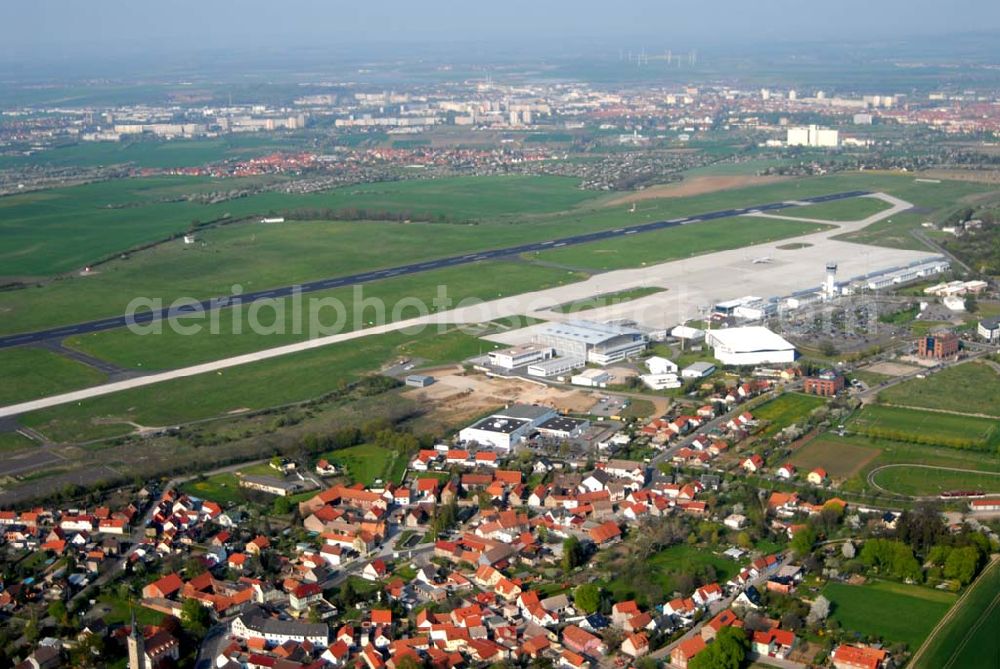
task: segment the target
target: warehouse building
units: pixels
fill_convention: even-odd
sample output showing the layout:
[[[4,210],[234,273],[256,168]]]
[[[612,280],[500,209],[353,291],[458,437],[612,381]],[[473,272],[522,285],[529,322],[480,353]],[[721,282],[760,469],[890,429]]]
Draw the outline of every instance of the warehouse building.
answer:
[[[562,323],[552,323],[543,328],[535,338],[535,343],[544,346],[551,346],[559,356],[581,359],[590,363],[605,365],[623,361],[642,352],[648,343],[648,336],[637,328],[578,320]]]
[[[526,371],[529,376],[534,376],[542,378],[549,378],[563,376],[585,366],[585,362],[582,358],[568,357],[561,357],[557,358],[552,358],[534,363],[528,366]]]
[[[604,388],[615,378],[610,373],[600,369],[587,369],[571,377],[571,384],[587,387]]]
[[[414,374],[406,377],[404,381],[408,387],[423,388],[432,385],[435,380],[433,376],[426,375]]]
[[[588,429],[590,424],[588,420],[574,418],[563,416],[556,416],[540,424],[537,429],[539,433],[545,437],[552,439],[572,439],[580,436]]]
[[[713,347],[715,358],[724,365],[739,366],[750,366],[763,364],[790,363],[795,361],[795,349],[793,345],[775,333],[762,326],[752,326],[708,331],[706,335],[706,342]]]
[[[458,437],[461,442],[474,443],[500,451],[509,451],[535,431],[543,423],[558,416],[556,411],[548,407],[532,405],[513,405],[506,409],[481,420],[474,424],[461,430]]]

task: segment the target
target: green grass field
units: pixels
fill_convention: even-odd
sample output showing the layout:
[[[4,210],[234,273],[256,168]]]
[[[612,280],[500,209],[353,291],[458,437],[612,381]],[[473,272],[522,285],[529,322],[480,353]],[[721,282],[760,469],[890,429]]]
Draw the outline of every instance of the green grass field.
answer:
[[[848,429],[858,433],[892,440],[948,445],[957,439],[984,445],[995,445],[1000,437],[998,430],[1000,423],[992,419],[877,405],[868,405],[848,421]]]
[[[460,221],[472,213],[479,217],[477,225],[437,225],[374,223],[289,223],[279,226],[237,225],[201,232],[204,244],[187,247],[177,241],[99,266],[98,272],[86,277],[73,277],[41,287],[0,294],[0,333],[26,331],[119,314],[132,297],[164,298],[167,303],[182,295],[203,299],[228,292],[238,282],[246,291],[336,275],[363,268],[391,266],[403,261],[473,251],[739,206],[859,188],[890,191],[926,208],[940,207],[984,187],[965,183],[936,184],[933,189],[921,188],[910,177],[864,173],[809,178],[687,197],[646,201],[635,215],[623,207],[600,207],[603,196],[578,190],[573,179],[533,177],[459,178],[346,187],[326,193],[302,196],[267,193],[214,205],[172,201],[187,192],[236,187],[241,181],[161,177],[111,182],[5,198],[0,207],[0,232],[8,243],[0,253],[4,276],[46,276],[79,268],[97,259],[186,230],[192,219],[211,220],[228,214],[235,217],[293,209],[366,208],[451,216]],[[627,238],[624,246],[604,249],[594,244],[559,251],[583,251],[576,261],[599,269],[667,260],[801,232],[810,224],[781,225],[772,219],[770,230],[755,219],[735,233],[732,220],[688,226],[671,237],[667,231]],[[719,240],[731,234],[739,235],[731,242]]]
[[[1000,417],[1000,374],[986,364],[974,362],[950,367],[921,379],[913,379],[882,391],[879,398],[890,404],[902,405]]]
[[[996,634],[1000,626],[1000,562],[994,562],[973,584],[962,600],[958,603],[950,618],[930,639],[912,665],[913,669],[994,669],[1000,662],[1000,634]]]
[[[680,227],[528,254],[526,258],[598,271],[621,269],[659,263],[712,252],[726,250],[815,232],[827,228],[816,224],[752,217],[725,218]]]
[[[657,287],[641,287],[607,294],[599,295],[586,299],[580,300],[557,306],[553,311],[564,313],[574,313],[619,304],[662,292],[667,289]]]
[[[240,180],[215,180],[180,177],[160,177],[111,181],[7,197],[0,204],[0,233],[6,238],[0,261],[5,277],[40,277],[73,270],[141,244],[152,242],[185,231],[193,220],[208,221],[229,217],[235,218],[281,212],[352,209],[406,213],[414,218],[453,221],[476,221],[561,212],[598,197],[596,193],[579,190],[574,179],[558,177],[511,176],[507,177],[467,177],[433,180],[417,180],[346,187],[322,193],[299,195],[269,192],[215,204],[204,204],[178,199],[186,193],[234,189],[241,185]],[[394,257],[389,253],[383,262],[392,263]],[[489,247],[486,238],[480,248]],[[328,266],[336,257],[327,257]]]
[[[345,320],[339,333],[361,329],[371,322],[390,322],[422,315],[411,305],[414,298],[425,305],[430,313],[440,287],[445,287],[453,305],[472,298],[486,300],[578,281],[582,275],[561,270],[498,261],[434,271],[390,279],[365,285],[358,300],[354,288],[346,288],[304,296],[302,314],[308,314],[309,300],[333,298],[343,305]],[[126,329],[111,330],[67,339],[67,345],[128,368],[147,369],[169,369],[278,346],[308,339],[310,328],[307,315],[299,332],[295,332],[296,315],[289,299],[276,301],[282,314],[276,321],[274,308],[261,311],[259,321],[266,326],[279,325],[256,331],[250,330],[248,315],[254,307],[245,307],[237,313],[232,310],[221,311],[219,334],[212,334],[206,319],[200,334],[184,335],[168,327],[160,334],[138,334]],[[338,312],[332,306],[320,312],[321,321],[331,327],[338,321]],[[238,329],[234,324],[237,317],[242,325]]]
[[[879,470],[874,476],[874,482],[879,486],[894,493],[911,496],[924,496],[937,495],[945,491],[966,490],[979,490],[991,493],[1000,493],[1000,472],[964,472],[922,468],[924,467],[900,466]]]
[[[832,582],[823,587],[822,594],[833,603],[831,617],[840,623],[844,629],[860,634],[862,638],[869,637],[878,637],[889,643],[905,643],[911,651],[916,650],[943,615],[957,598],[954,594],[923,587],[883,581],[873,581],[861,587]]]
[[[880,199],[861,197],[815,204],[803,207],[788,209],[777,214],[820,220],[837,221],[851,221],[860,220],[888,209],[892,206]]]
[[[32,440],[16,432],[2,432],[0,435],[0,454],[7,453],[7,454],[28,449],[36,444]]]
[[[181,485],[182,492],[204,499],[210,500],[222,504],[238,504],[248,500],[239,484],[237,473],[255,476],[268,476],[280,478],[279,474],[266,463],[260,463],[243,467],[236,472],[225,472],[199,479],[190,480]]]
[[[785,428],[806,418],[810,412],[826,403],[825,399],[817,396],[798,393],[786,393],[755,408],[751,411],[756,419],[770,422],[763,433],[768,436],[775,434]]]
[[[685,545],[675,545],[662,550],[650,557],[647,563],[651,571],[657,574],[657,580],[666,592],[671,592],[675,586],[668,572],[689,573],[703,566],[710,565],[716,570],[718,582],[725,582],[739,572],[739,565],[730,559],[716,555],[706,549]],[[611,581],[606,586],[618,601],[635,596],[634,586],[623,579],[619,578]]]
[[[364,444],[326,453],[321,456],[333,462],[339,467],[344,468],[353,482],[369,486],[376,480],[400,482],[405,471],[407,463],[406,455],[400,455],[394,451],[370,444]]]
[[[97,384],[107,380],[104,374],[89,366],[45,349],[23,348],[11,348],[0,351],[0,379],[4,379],[0,386],[0,406],[68,391]]]
[[[246,500],[242,490],[239,485],[239,479],[232,473],[220,473],[201,479],[197,479],[186,482],[180,486],[182,492],[202,499],[206,499],[221,504],[239,504]]]
[[[426,348],[440,356],[428,363],[457,362],[470,349],[472,337],[456,331],[443,335],[429,331],[420,336],[408,335],[401,332],[369,337],[211,373],[175,380],[24,415],[21,422],[56,440],[74,442],[129,433],[133,428],[123,421],[133,421],[141,425],[160,426],[303,401],[325,394],[378,369],[382,363],[399,357],[399,347],[426,337],[439,340]]]

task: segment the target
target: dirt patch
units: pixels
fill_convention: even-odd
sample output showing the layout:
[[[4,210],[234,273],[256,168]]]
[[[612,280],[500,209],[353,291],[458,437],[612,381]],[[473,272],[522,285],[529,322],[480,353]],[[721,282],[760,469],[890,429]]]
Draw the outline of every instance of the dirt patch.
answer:
[[[954,170],[943,169],[939,170],[931,170],[920,173],[920,178],[926,178],[995,184],[1000,182],[1000,172],[993,170]],[[1000,152],[1000,148],[993,146],[993,152],[987,152],[995,155]]]
[[[585,413],[594,405],[595,400],[591,393],[586,391],[555,388],[522,379],[507,379],[488,377],[478,374],[466,374],[458,368],[452,367],[444,369],[427,371],[437,379],[431,386],[404,392],[403,396],[418,402],[431,412],[433,419],[444,424],[457,424],[474,419],[501,406],[513,403],[524,403],[550,406],[562,412],[573,413]]]
[[[825,469],[830,477],[836,481],[848,479],[858,474],[873,460],[882,453],[878,448],[840,442],[818,437],[798,449],[789,460],[803,472],[808,472],[818,467]]]
[[[789,179],[787,177],[773,176],[740,175],[723,176],[700,176],[687,179],[680,182],[649,187],[641,191],[621,195],[605,202],[605,206],[615,206],[654,199],[685,197],[720,191],[752,186],[770,184]]]
[[[904,376],[912,373],[918,369],[914,366],[906,365],[894,362],[880,362],[863,369],[865,371],[892,377]]]

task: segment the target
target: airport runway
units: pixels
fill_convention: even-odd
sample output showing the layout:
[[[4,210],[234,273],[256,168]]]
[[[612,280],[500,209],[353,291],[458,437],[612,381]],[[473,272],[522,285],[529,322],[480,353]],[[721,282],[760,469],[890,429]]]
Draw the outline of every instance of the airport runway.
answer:
[[[868,191],[857,190],[799,199],[731,209],[583,234],[552,240],[461,255],[304,283],[300,284],[246,293],[235,298],[227,296],[214,298],[175,309],[166,308],[162,310],[136,313],[131,320],[124,315],[27,333],[0,336],[0,349],[124,327],[130,324],[147,324],[159,319],[253,303],[258,300],[290,297],[297,288],[302,294],[350,286],[385,279],[509,256],[599,241],[713,220],[779,210],[798,206],[802,203],[815,204],[869,195]]]

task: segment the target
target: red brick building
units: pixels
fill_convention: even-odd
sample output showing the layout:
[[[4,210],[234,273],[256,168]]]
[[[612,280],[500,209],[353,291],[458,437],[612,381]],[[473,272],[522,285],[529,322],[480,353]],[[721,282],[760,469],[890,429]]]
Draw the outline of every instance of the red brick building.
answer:
[[[959,340],[957,335],[951,332],[940,332],[927,335],[918,339],[918,353],[920,357],[939,359],[949,358],[957,355],[959,348]]]
[[[843,376],[833,371],[825,370],[813,377],[807,377],[804,381],[804,393],[813,394],[828,397],[833,397],[845,387],[845,381]]]

